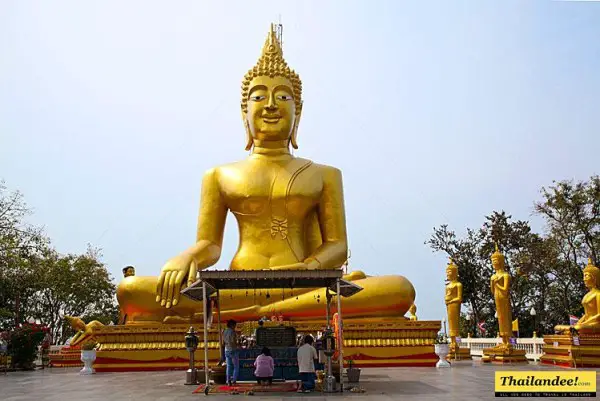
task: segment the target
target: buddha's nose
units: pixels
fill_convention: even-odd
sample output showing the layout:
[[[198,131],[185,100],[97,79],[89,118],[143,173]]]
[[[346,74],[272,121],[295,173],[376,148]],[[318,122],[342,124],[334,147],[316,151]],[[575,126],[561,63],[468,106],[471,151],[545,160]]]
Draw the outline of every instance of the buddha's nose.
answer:
[[[271,95],[270,97],[269,95],[268,101],[266,107],[267,110],[274,111],[277,109],[277,105],[275,101],[275,97]]]

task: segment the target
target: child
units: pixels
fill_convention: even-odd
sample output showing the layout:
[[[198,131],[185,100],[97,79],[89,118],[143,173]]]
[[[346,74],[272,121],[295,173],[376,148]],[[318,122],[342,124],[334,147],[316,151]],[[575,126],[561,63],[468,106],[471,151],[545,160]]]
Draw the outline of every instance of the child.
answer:
[[[265,346],[262,350],[260,355],[255,359],[254,366],[256,367],[255,374],[258,384],[263,384],[266,380],[270,386],[272,383],[273,374],[274,368],[274,361],[271,355],[270,349]]]

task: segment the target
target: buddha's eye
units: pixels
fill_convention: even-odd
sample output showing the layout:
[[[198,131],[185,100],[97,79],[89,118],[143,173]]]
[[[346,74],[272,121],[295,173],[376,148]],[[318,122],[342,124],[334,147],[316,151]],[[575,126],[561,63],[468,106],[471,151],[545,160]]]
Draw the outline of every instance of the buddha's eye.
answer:
[[[252,96],[249,98],[253,101],[257,101],[255,102],[261,101],[267,98],[265,97],[267,96],[261,95],[254,95],[256,96]]]
[[[292,96],[288,95],[279,95],[277,96],[278,100],[287,101],[292,100]]]

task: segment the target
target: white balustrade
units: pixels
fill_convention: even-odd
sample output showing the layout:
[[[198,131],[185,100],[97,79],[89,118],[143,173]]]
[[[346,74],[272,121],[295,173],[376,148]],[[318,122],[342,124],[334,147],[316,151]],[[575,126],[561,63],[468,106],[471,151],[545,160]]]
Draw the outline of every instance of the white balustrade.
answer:
[[[543,338],[516,338],[517,342],[514,346],[516,349],[525,350],[527,359],[538,361],[543,353],[543,345],[544,343]],[[466,348],[470,348],[472,356],[483,356],[483,348],[491,348],[501,343],[501,338],[467,338],[461,338],[460,346]]]

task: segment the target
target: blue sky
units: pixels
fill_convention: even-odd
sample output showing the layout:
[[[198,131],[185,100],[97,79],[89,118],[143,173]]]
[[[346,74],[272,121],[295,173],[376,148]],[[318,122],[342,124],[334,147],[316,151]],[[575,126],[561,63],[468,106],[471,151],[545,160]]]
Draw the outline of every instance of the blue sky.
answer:
[[[299,132],[299,156],[341,168],[344,175],[351,267],[373,274],[404,274],[417,289],[418,316],[423,319],[441,319],[444,315],[443,295],[445,256],[433,253],[423,244],[435,226],[446,223],[458,231],[481,225],[485,214],[499,208],[542,229],[531,210],[541,187],[559,179],[585,179],[598,171],[600,81],[600,3],[533,1],[292,1],[286,2],[114,1],[58,1],[3,1],[0,13],[0,175],[11,189],[20,189],[35,212],[31,221],[45,226],[56,247],[63,252],[83,252],[88,242],[103,249],[105,263],[119,282],[123,265],[134,264],[139,275],[157,275],[165,261],[193,244],[202,173],[210,167],[247,157],[239,108],[241,79],[258,57],[270,23],[281,16],[284,27],[284,52],[288,63],[300,73],[304,88],[304,109]],[[217,267],[226,268],[237,247],[237,230],[231,215],[227,224],[224,253]]]

